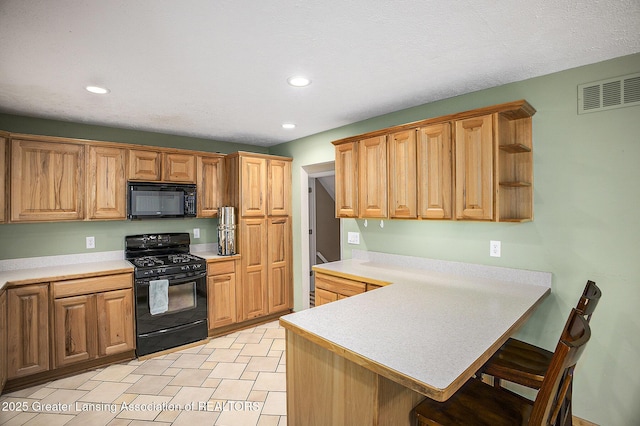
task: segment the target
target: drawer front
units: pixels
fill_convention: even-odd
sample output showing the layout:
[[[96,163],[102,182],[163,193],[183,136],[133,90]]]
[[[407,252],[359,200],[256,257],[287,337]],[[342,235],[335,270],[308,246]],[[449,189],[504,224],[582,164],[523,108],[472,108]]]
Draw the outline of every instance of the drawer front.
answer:
[[[346,296],[350,296],[365,292],[366,288],[365,283],[337,277],[317,273],[315,279],[315,287]]]
[[[213,262],[207,263],[207,274],[210,276],[215,275],[219,275],[233,273],[235,272],[235,261],[233,260],[225,261]]]
[[[53,282],[53,286],[54,298],[59,298],[79,295],[96,293],[106,291],[129,288],[133,288],[133,280],[131,272],[130,273],[120,274],[106,276],[86,278]]]

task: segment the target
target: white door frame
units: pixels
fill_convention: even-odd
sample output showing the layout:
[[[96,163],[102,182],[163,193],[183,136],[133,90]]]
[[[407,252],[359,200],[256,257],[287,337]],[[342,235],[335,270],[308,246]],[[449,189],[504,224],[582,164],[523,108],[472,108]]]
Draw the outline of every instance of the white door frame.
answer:
[[[309,179],[314,178],[335,175],[335,161],[315,164],[300,167],[300,224],[301,246],[301,267],[303,299],[303,309],[308,309],[310,306],[309,300],[310,288],[310,282],[309,271],[311,270],[310,263],[310,246],[309,231],[310,227],[309,218]]]

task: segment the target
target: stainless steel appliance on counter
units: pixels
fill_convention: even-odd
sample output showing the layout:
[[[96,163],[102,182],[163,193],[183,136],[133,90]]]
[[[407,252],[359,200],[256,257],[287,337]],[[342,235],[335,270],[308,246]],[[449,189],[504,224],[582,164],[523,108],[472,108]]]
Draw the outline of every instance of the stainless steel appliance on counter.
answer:
[[[190,254],[190,238],[188,233],[166,233],[125,236],[125,258],[134,265],[134,280],[136,331],[136,356],[145,355],[186,344],[206,339],[208,334],[207,307],[206,260]]]
[[[232,255],[236,254],[235,247],[235,232],[236,228],[235,213],[235,207],[224,206],[219,209],[218,241],[218,255]]]

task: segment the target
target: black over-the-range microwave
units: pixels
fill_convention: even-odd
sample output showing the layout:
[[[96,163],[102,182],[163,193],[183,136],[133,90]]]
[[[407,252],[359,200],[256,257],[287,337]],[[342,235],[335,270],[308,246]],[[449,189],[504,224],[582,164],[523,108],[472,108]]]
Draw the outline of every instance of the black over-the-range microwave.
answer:
[[[196,184],[185,184],[150,182],[128,182],[127,211],[127,218],[132,219],[196,217],[197,212],[196,207]]]

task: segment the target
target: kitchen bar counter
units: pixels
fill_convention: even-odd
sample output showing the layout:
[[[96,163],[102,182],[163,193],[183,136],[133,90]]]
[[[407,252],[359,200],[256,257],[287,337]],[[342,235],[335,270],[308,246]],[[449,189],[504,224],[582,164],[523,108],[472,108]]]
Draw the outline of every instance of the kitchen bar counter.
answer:
[[[550,287],[481,278],[472,278],[454,274],[411,269],[363,260],[346,260],[317,266],[315,270],[343,277],[367,281],[367,278],[392,285],[282,317],[279,322],[287,331],[287,358],[288,403],[293,425],[298,414],[313,408],[302,400],[309,398],[327,398],[315,393],[336,393],[330,388],[324,388],[322,377],[316,384],[308,371],[311,366],[301,352],[317,351],[321,359],[337,356],[349,362],[350,376],[361,367],[376,375],[372,383],[387,383],[373,393],[379,398],[384,389],[388,390],[397,385],[402,386],[385,397],[396,397],[397,391],[407,397],[407,404],[413,404],[420,395],[443,402],[465,383],[527,318],[550,292]],[[310,389],[305,397],[296,390],[297,374],[302,374]],[[338,365],[338,360],[334,359],[330,363]],[[306,372],[296,371],[305,366]]]

